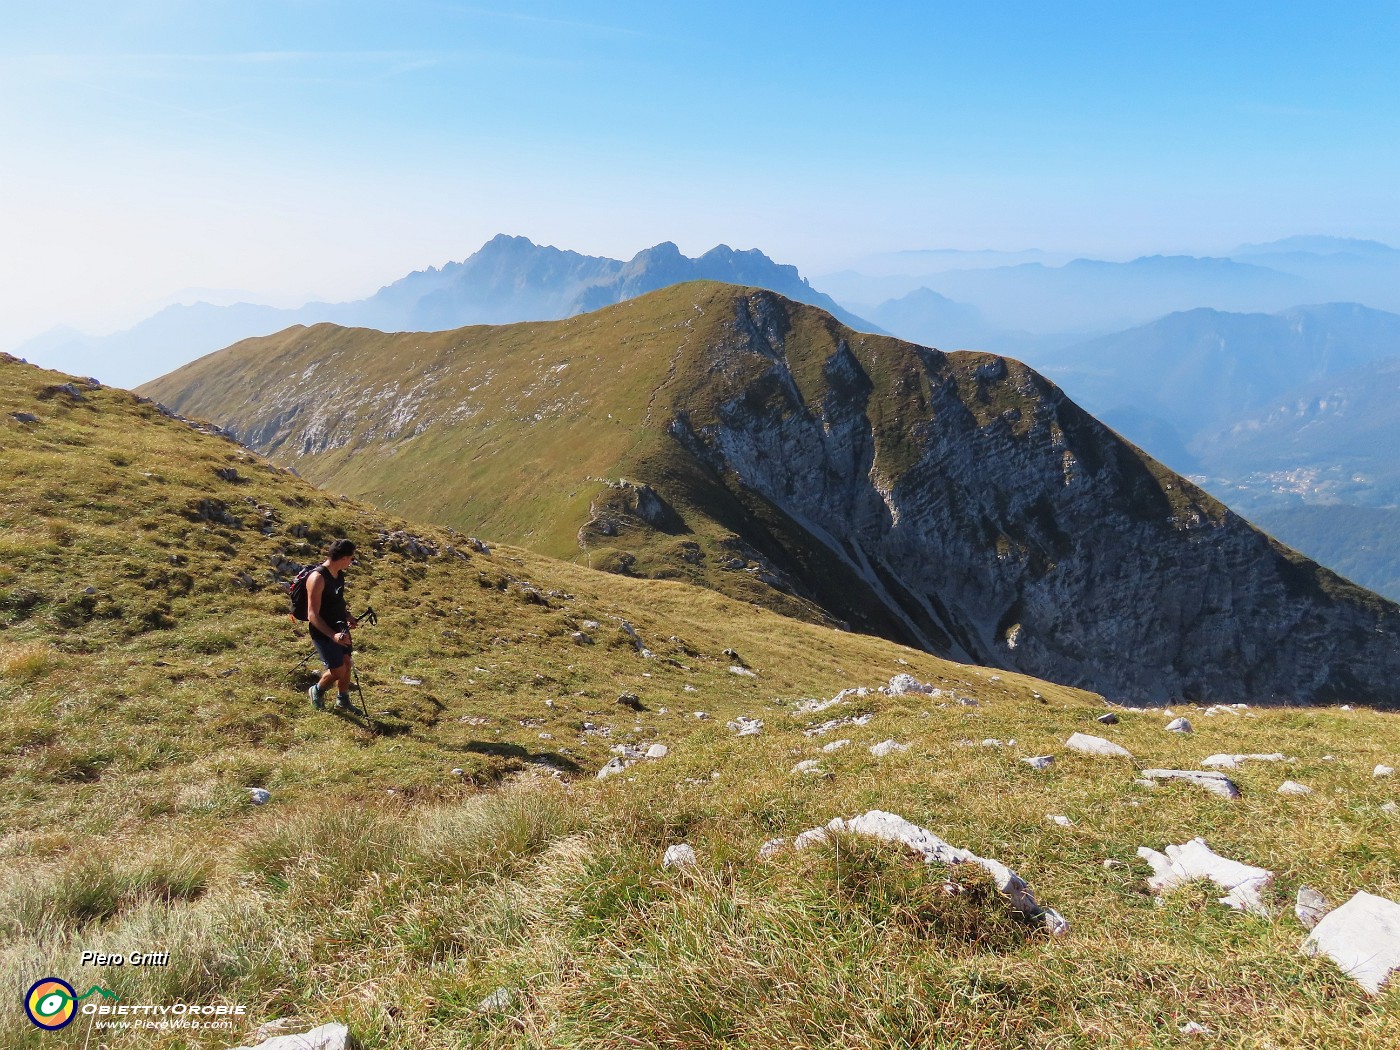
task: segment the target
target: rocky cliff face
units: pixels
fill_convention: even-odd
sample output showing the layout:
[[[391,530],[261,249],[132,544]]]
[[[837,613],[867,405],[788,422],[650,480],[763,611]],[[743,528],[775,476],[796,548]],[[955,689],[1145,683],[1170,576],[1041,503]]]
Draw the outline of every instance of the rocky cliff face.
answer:
[[[1074,405],[1051,383],[1017,362],[988,355],[954,354],[847,335],[821,363],[820,380],[799,386],[788,353],[789,317],[781,300],[760,292],[740,302],[728,337],[714,348],[714,417],[701,425],[682,409],[670,425],[677,442],[736,487],[763,498],[834,554],[903,625],[910,639],[932,650],[1132,698],[1217,700],[1346,699],[1396,703],[1400,610],[1284,549],[1188,482],[1154,463]],[[821,595],[839,616],[843,601]]]

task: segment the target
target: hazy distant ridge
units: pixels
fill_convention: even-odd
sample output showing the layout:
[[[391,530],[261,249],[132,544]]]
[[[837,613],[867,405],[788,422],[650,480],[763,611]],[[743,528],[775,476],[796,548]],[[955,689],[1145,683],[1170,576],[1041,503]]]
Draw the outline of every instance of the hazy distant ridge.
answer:
[[[794,266],[778,264],[759,250],[736,251],[722,244],[691,260],[669,241],[644,250],[628,261],[589,256],[501,234],[465,260],[409,274],[366,299],[335,304],[317,302],[290,310],[252,304],[216,306],[205,303],[171,306],[126,331],[99,338],[68,332],[47,333],[16,348],[17,355],[70,373],[93,375],[111,385],[134,386],[244,338],[267,335],[296,324],[332,323],[390,331],[446,330],[468,325],[563,319],[681,282],[706,279],[766,288],[828,311],[858,330],[880,330],[845,310],[823,293],[815,292]]]

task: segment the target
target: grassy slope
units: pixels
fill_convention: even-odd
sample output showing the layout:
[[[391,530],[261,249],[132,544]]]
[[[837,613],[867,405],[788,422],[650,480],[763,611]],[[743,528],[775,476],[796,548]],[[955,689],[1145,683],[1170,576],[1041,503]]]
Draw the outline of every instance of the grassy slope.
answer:
[[[198,434],[119,391],[51,392],[65,378],[0,358],[0,595],[1,967],[11,989],[49,973],[113,986],[126,1000],[245,1003],[249,1027],[199,1044],[228,1046],[270,1016],[345,1020],[372,1046],[1177,1046],[1185,1020],[1207,1023],[1224,1046],[1393,1046],[1400,1037],[1400,989],[1371,1001],[1329,965],[1297,954],[1303,931],[1289,915],[1272,922],[1230,913],[1196,890],[1154,907],[1132,851],[1204,834],[1221,853],[1277,870],[1279,904],[1304,880],[1338,903],[1358,888],[1400,897],[1392,782],[1371,779],[1371,766],[1400,758],[1396,716],[1311,709],[1202,717],[1194,737],[1163,733],[1159,714],[1133,714],[1109,731],[1147,765],[1192,766],[1211,751],[1287,751],[1298,763],[1239,770],[1244,797],[1234,804],[1182,789],[1136,789],[1130,763],[1068,756],[1059,743],[1101,710],[1088,694],[953,664],[884,642],[779,618],[700,589],[595,573],[515,549],[417,560],[368,547],[393,516],[315,489],[229,442]],[[310,711],[289,668],[304,649],[268,569],[274,555],[311,560],[313,547],[342,530],[368,546],[350,585],[354,607],[373,601],[384,621],[358,638],[374,727]],[[996,905],[942,893],[943,875],[853,843],[757,862],[761,842],[875,807],[896,811],[961,846],[1007,861],[1076,927],[1062,942],[1002,921]],[[978,707],[873,694],[835,711],[802,717],[793,703],[908,672],[980,700]],[[82,949],[172,951],[169,970],[78,970]],[[670,755],[600,783],[590,776],[618,740],[666,743]],[[78,1023],[64,1036],[41,1035],[13,1008],[0,1014],[0,1044],[23,1048],[82,1043]],[[872,724],[815,739],[801,734],[810,721],[869,711]],[[661,852],[680,840],[694,844],[702,863],[689,875],[661,871]],[[188,1035],[110,1037],[111,1046],[185,1046]],[[737,739],[723,724],[740,713],[765,719],[763,736]],[[198,521],[201,500],[218,500],[243,526]],[[482,1015],[478,1003],[498,986],[516,989],[510,1009]],[[625,616],[658,655],[645,660],[617,628]],[[817,756],[833,778],[793,778],[790,766]],[[1316,789],[1301,800],[1272,793],[1285,774]],[[593,647],[574,646],[569,633],[590,618],[601,622]],[[876,761],[865,746],[891,737],[910,750]],[[1060,753],[1053,770],[1036,774],[1017,755]],[[732,675],[724,647],[737,647],[758,677]],[[623,689],[640,694],[647,710],[633,715],[612,702]],[[407,526],[441,545],[462,543],[441,530]],[[271,789],[269,805],[250,807],[245,787]],[[532,763],[544,757],[567,772],[560,784]],[[818,745],[843,734],[854,744],[829,756]],[[978,747],[982,738],[1017,739],[1015,747]],[[584,721],[613,730],[609,738],[582,733]],[[1068,814],[1076,827],[1050,825],[1046,813]]]

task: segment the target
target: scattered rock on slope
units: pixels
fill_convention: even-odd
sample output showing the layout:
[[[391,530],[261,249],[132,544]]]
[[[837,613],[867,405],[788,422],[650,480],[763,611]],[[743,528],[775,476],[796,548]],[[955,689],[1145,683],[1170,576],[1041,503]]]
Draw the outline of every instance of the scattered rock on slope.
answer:
[[[1001,892],[1008,897],[1013,911],[1023,917],[1041,920],[1053,935],[1059,936],[1068,932],[1069,924],[1057,911],[1040,905],[1023,880],[1000,861],[979,857],[967,850],[951,846],[929,831],[889,812],[873,810],[847,821],[836,817],[823,828],[813,828],[800,834],[794,841],[794,848],[802,849],[819,842],[827,841],[830,833],[863,835],[900,844],[920,855],[926,863],[940,863],[949,866],[960,863],[973,863],[987,871]]]
[[[1303,950],[1310,954],[1325,954],[1372,994],[1377,994],[1393,970],[1400,969],[1400,903],[1362,891],[1320,921],[1303,944]]]
[[[1104,738],[1075,732],[1066,742],[1067,747],[1085,754],[1107,757],[1120,757],[1132,759],[1132,754],[1123,747]]]
[[[1299,887],[1296,898],[1295,907],[1295,914],[1304,927],[1310,930],[1314,928],[1327,912],[1328,908],[1327,903],[1322,894],[1308,886],[1304,885]]]
[[[662,867],[668,869],[674,867],[678,868],[695,865],[698,861],[695,851],[689,844],[682,843],[668,847],[663,857]]]
[[[1293,761],[1281,753],[1275,753],[1266,754],[1217,754],[1209,756],[1201,762],[1202,766],[1224,768],[1237,768],[1246,761]]]
[[[1140,847],[1136,853],[1153,867],[1154,874],[1147,882],[1154,893],[1162,894],[1195,879],[1208,879],[1228,893],[1220,902],[1231,907],[1265,916],[1270,915],[1259,895],[1272,882],[1273,873],[1265,869],[1244,864],[1221,856],[1210,850],[1204,839],[1197,837],[1180,846],[1167,845],[1165,856],[1147,847]]]
[[[1200,787],[1226,798],[1235,799],[1240,795],[1237,785],[1222,773],[1211,771],[1164,769],[1147,769],[1142,771],[1142,777],[1151,781],[1162,780],[1180,780]]]

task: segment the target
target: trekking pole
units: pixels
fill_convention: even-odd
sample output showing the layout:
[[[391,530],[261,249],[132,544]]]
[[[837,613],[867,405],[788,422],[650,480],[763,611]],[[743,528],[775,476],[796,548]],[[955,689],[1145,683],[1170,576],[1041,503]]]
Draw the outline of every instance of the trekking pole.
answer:
[[[356,690],[359,695],[361,711],[367,721],[373,721],[368,711],[362,687],[361,686],[357,668],[352,663],[352,671]]]
[[[358,668],[352,661],[352,670],[356,690],[359,696],[362,713],[367,721],[373,721],[368,711],[367,705],[358,672]],[[371,625],[377,625],[377,614],[371,605],[365,611],[363,615],[357,618],[357,623],[367,623]]]

